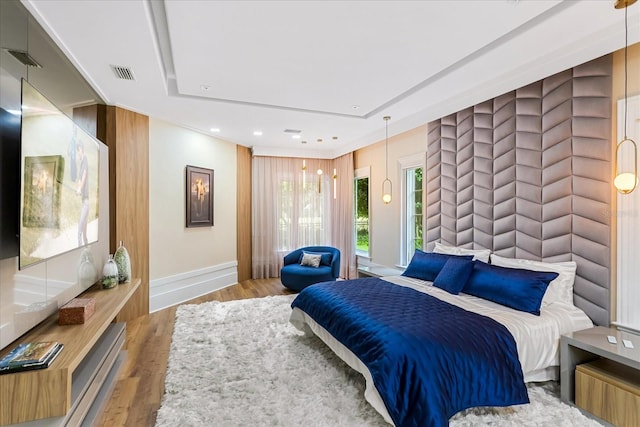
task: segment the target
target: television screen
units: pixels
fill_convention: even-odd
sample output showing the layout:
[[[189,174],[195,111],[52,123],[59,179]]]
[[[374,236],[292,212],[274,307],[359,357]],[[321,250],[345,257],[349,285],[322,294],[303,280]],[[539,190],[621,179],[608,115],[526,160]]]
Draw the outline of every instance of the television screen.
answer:
[[[12,258],[19,255],[19,243],[20,179],[20,115],[12,113],[0,107],[0,180],[1,184],[0,189],[0,259]]]
[[[19,265],[20,269],[94,242],[98,241],[99,183],[99,162],[100,148],[97,140],[77,125],[23,78],[22,88],[21,164],[22,168],[20,190],[20,238]]]

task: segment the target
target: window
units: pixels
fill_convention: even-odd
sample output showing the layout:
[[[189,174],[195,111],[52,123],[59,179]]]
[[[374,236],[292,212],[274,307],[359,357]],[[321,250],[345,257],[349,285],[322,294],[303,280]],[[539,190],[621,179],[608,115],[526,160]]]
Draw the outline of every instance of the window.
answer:
[[[369,167],[365,168],[357,169],[355,173],[354,194],[355,199],[354,206],[355,217],[354,219],[355,225],[356,255],[364,256],[368,257],[370,255],[369,244],[370,230],[369,225]]]
[[[308,173],[295,171],[295,174],[284,174],[279,184],[280,190],[277,195],[278,199],[277,209],[279,224],[278,249],[282,251],[289,251],[301,246],[326,245],[330,240],[330,214],[332,193],[328,189],[327,177]],[[323,187],[323,191],[318,191],[319,185]]]
[[[402,170],[402,188],[403,186],[402,199],[403,206],[402,213],[401,254],[401,261],[402,265],[408,265],[416,249],[423,249],[424,223],[423,224],[424,215],[423,184],[424,162],[424,154],[399,160]]]

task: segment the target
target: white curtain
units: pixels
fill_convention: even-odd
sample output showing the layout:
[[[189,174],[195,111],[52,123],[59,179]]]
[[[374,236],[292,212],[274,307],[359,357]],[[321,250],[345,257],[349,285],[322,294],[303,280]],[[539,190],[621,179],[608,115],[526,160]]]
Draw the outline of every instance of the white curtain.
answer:
[[[332,240],[333,246],[337,247],[341,252],[341,265],[340,276],[348,279],[356,277],[355,243],[354,220],[354,168],[353,153],[349,153],[334,160],[334,167],[336,171],[336,186],[337,194],[333,205]]]
[[[252,162],[252,277],[256,279],[274,277],[279,277],[284,255],[293,250],[302,246],[319,245],[335,246],[332,240],[332,207],[338,199],[334,199],[333,192],[334,160],[269,157],[253,157]],[[317,174],[320,169],[323,174]]]

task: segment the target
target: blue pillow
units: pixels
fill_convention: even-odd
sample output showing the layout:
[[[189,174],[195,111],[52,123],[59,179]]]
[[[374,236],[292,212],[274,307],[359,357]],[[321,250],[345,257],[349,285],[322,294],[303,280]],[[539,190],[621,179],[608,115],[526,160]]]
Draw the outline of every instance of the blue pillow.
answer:
[[[456,295],[464,288],[473,270],[474,262],[471,260],[464,257],[456,256],[456,257],[448,259],[439,273],[433,282],[433,285],[450,293]]]
[[[462,292],[489,300],[515,309],[536,315],[540,315],[540,308],[543,296],[550,282],[559,276],[557,272],[542,272],[491,265],[475,260],[472,273]]]
[[[316,253],[321,254],[321,265],[325,265],[330,266],[332,260],[333,254],[328,252],[318,252]]]
[[[473,258],[473,255],[465,256],[431,253],[433,252],[426,253],[418,249],[416,249],[411,261],[402,275],[428,281],[433,281],[446,263],[448,259],[455,258],[462,258],[470,260]]]

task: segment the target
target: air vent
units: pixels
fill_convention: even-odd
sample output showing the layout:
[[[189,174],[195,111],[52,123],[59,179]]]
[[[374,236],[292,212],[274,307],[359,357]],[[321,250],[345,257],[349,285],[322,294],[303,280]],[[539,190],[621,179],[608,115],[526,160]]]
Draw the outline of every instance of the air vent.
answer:
[[[292,129],[286,129],[285,128],[284,133],[295,134],[299,134],[303,131],[300,130]]]
[[[6,50],[19,61],[25,65],[31,67],[42,68],[42,66],[32,57],[26,52],[22,51],[12,50]]]
[[[119,79],[127,80],[131,80],[131,81],[135,80],[135,78],[131,69],[131,68],[123,66],[111,65],[111,67],[114,72]]]

